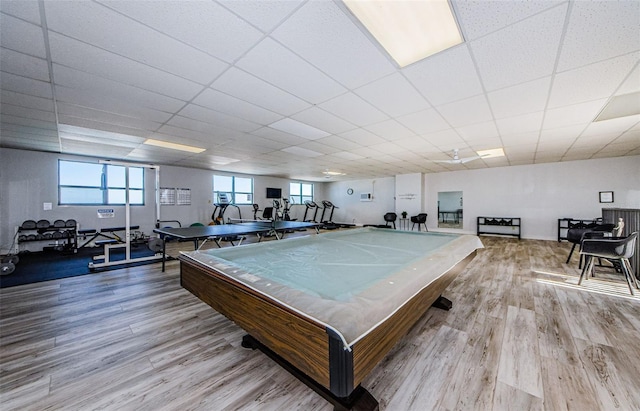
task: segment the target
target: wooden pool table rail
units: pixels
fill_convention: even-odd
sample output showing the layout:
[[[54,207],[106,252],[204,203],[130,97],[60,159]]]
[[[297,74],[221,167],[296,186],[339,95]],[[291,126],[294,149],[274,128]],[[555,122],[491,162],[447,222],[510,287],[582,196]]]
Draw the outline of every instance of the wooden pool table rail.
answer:
[[[456,265],[418,293],[388,318],[352,345],[350,351],[343,349],[342,340],[320,323],[280,304],[276,301],[209,267],[187,257],[181,256],[181,286],[244,329],[253,338],[338,398],[347,398],[357,390],[362,390],[360,383],[430,307],[454,279],[476,255],[474,251]]]

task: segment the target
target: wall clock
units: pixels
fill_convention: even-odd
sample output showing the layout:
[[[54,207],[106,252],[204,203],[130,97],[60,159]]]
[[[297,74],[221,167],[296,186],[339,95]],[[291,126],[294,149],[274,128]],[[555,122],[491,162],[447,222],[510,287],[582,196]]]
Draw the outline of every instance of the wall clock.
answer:
[[[352,188],[348,188],[347,190],[347,194],[349,195],[352,195],[354,191]]]

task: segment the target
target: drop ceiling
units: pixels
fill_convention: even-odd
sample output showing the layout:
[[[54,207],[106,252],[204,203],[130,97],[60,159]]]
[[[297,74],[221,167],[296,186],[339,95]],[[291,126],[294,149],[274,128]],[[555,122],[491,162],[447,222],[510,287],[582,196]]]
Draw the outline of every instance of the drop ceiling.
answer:
[[[599,158],[640,155],[640,1],[451,1],[466,42],[400,69],[339,1],[262,1],[60,1],[0,0],[1,147],[45,151],[324,182],[326,170],[341,174],[330,177],[331,181]],[[457,164],[440,163],[458,149],[461,157],[473,156],[476,151],[504,147],[505,156]],[[204,148],[204,152],[196,154],[142,144],[148,138]],[[607,120],[593,121],[615,97],[623,118],[607,112]]]

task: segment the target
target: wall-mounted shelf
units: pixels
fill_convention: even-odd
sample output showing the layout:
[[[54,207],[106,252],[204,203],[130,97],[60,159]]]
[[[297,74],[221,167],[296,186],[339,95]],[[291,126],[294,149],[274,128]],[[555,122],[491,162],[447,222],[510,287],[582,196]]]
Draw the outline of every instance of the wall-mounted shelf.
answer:
[[[21,226],[17,228],[18,235],[17,240],[19,244],[33,242],[37,242],[48,241],[50,246],[61,251],[71,251],[75,253],[77,249],[77,225],[75,220],[57,220],[52,224],[45,220],[41,220],[36,223],[32,220],[27,220]]]
[[[518,217],[477,217],[477,236],[484,234],[499,235],[514,236],[520,239],[521,237],[521,219]]]
[[[567,233],[569,229],[574,228],[585,228],[596,225],[600,219],[581,219],[567,218],[558,219],[558,242],[561,242],[563,240],[567,240]]]

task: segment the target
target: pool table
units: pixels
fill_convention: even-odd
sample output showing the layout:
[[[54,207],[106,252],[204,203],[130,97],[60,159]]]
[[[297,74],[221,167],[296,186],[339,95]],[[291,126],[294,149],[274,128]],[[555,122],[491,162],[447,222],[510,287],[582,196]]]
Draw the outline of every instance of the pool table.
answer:
[[[482,244],[477,236],[362,228],[222,249],[181,253],[181,285],[200,299],[244,329],[249,334],[243,341],[243,346],[261,349],[340,409],[362,408],[377,409],[377,402],[360,384],[369,373],[441,295],[446,288],[474,257]]]

